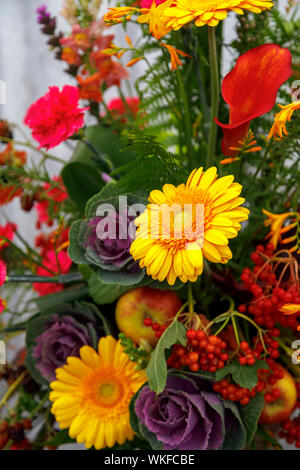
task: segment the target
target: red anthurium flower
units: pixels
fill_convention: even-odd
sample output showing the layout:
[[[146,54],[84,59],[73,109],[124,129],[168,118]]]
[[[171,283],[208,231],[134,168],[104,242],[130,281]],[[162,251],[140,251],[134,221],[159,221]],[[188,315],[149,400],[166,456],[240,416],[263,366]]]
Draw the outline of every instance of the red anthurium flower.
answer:
[[[222,144],[222,151],[225,156],[235,156],[237,152],[230,149],[232,147],[238,147],[237,143],[246,137],[250,126],[251,120],[268,112],[274,107],[278,90],[283,83],[289,79],[292,73],[292,57],[290,51],[275,44],[266,44],[249,50],[238,58],[235,66],[232,71],[225,76],[222,83],[222,95],[224,99],[229,106],[230,112],[229,124],[222,124],[216,119],[217,124],[223,129],[224,137]]]

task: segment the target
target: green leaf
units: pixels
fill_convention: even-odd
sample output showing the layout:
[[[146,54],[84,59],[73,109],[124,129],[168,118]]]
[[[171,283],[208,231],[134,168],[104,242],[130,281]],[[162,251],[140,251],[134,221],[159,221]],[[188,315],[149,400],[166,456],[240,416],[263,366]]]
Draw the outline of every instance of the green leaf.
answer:
[[[97,274],[93,273],[88,281],[90,295],[97,304],[107,304],[112,303],[125,293],[134,288],[139,287],[145,286],[150,284],[151,280],[147,275],[138,283],[130,285],[123,285],[119,283],[113,284],[106,284],[102,282]]]
[[[57,447],[64,444],[75,443],[76,443],[76,440],[71,438],[68,433],[68,429],[64,429],[56,433],[54,437],[43,444],[43,446],[50,445],[48,446],[53,446]]]
[[[100,151],[103,156],[109,157],[115,168],[135,159],[137,154],[131,149],[123,150],[124,146],[117,133],[110,128],[107,128],[99,125],[97,126],[90,126],[85,129],[85,139],[90,142]],[[77,146],[73,155],[72,161],[80,162],[95,168],[99,167],[94,160],[95,156],[91,150],[84,144],[80,142]]]
[[[83,212],[86,203],[94,194],[98,193],[105,184],[101,177],[101,174],[95,169],[85,164],[78,162],[71,162],[64,167],[61,173],[63,180],[70,198],[75,202],[79,210]]]
[[[242,365],[237,361],[236,361],[229,365],[224,367],[223,369],[219,369],[216,373],[216,380],[218,381],[223,379],[227,375],[231,374],[234,382],[242,387],[250,389],[254,388],[258,382],[258,378],[257,373],[259,369],[269,369],[268,365],[264,361],[260,360],[256,360],[256,363],[252,366],[246,365]]]
[[[123,286],[119,284],[112,285],[108,284],[103,284],[100,280],[97,274],[93,273],[88,282],[90,295],[97,304],[109,304],[113,302],[119,298],[123,294],[132,289],[132,286]]]
[[[264,405],[264,398],[261,394],[257,394],[254,398],[252,398],[248,404],[244,406],[240,406],[240,414],[247,433],[247,440],[246,445],[250,444],[254,437],[257,429],[258,421],[263,409]]]
[[[226,430],[225,439],[223,445],[223,450],[244,450],[246,445],[247,437],[247,433],[240,414],[238,406],[234,402],[228,401],[223,401],[225,409],[225,418]]]
[[[85,254],[85,250],[81,244],[87,229],[85,220],[76,220],[71,226],[69,234],[69,239],[70,245],[69,243],[68,252],[69,256],[75,263],[80,264],[89,264],[86,258]]]
[[[167,376],[167,367],[165,354],[168,349],[177,342],[179,342],[183,345],[186,345],[187,341],[186,334],[186,330],[183,324],[175,319],[165,331],[159,340],[152,354],[148,365],[146,371],[149,382],[149,387],[158,394],[162,392],[166,384]]]
[[[136,272],[130,272],[121,270],[119,271],[108,271],[110,270],[99,269],[98,274],[100,281],[104,284],[112,284],[110,285],[119,284],[125,286],[133,286],[139,284],[145,276],[145,271],[140,269]]]
[[[88,296],[89,290],[87,286],[78,287],[77,286],[71,287],[58,292],[52,294],[46,295],[33,299],[35,303],[40,310],[43,310],[48,307],[64,302],[71,302]]]
[[[282,446],[276,439],[275,439],[261,426],[259,426],[256,431],[256,434],[260,436],[264,441],[270,444],[275,448],[277,447],[278,448],[283,451]]]

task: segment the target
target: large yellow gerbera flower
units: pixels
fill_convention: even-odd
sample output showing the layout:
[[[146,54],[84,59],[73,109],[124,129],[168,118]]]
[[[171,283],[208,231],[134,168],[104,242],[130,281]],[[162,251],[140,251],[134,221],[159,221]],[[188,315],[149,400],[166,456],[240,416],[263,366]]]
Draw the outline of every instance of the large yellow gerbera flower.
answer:
[[[272,1],[268,0],[185,0],[174,0],[174,4],[163,12],[164,16],[169,18],[167,23],[167,27],[170,27],[174,30],[178,30],[185,24],[195,20],[196,26],[202,26],[206,24],[213,27],[226,18],[229,11],[233,11],[236,13],[243,14],[245,9],[246,10],[256,13],[260,13],[265,10],[271,8],[273,5]]]
[[[240,223],[248,218],[248,209],[239,206],[246,201],[240,197],[242,186],[234,181],[234,176],[227,176],[217,179],[217,168],[213,167],[204,172],[202,168],[193,170],[186,183],[176,187],[170,184],[165,184],[162,191],[158,190],[151,191],[149,199],[150,203],[145,211],[136,219],[137,235],[131,246],[131,254],[135,260],[140,260],[140,268],[147,267],[147,274],[162,282],[166,279],[170,286],[174,284],[177,277],[184,282],[196,280],[203,270],[203,257],[214,263],[226,263],[233,257],[228,245],[229,239],[236,237],[241,227]]]
[[[83,346],[80,350],[80,357],[69,357],[65,366],[56,370],[57,380],[51,383],[52,392],[50,394],[50,400],[54,403],[51,410],[62,429],[69,428],[69,435],[80,443],[85,443],[87,449],[94,445],[96,449],[111,447],[116,443],[123,444],[127,439],[132,440],[133,434],[129,420],[129,404],[133,395],[147,379],[145,371],[135,371],[135,365],[123,351],[120,341],[116,341],[111,335],[100,339],[98,349],[99,354],[89,346]]]

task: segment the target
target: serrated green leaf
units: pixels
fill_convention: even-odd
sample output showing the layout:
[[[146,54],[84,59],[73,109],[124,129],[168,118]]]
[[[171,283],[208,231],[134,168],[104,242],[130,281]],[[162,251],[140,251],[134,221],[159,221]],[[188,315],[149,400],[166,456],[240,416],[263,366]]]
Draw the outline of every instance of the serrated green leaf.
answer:
[[[264,397],[258,393],[254,398],[252,398],[248,404],[244,406],[240,406],[240,414],[247,433],[247,440],[246,445],[250,444],[254,437],[257,429],[258,421],[264,406]]]
[[[242,387],[250,389],[254,388],[258,382],[258,377],[257,373],[259,369],[269,369],[269,368],[265,361],[257,360],[253,366],[247,365],[242,365],[237,361],[235,361],[229,365],[221,369],[216,372],[216,381],[222,380],[226,376],[230,374],[234,382]]]
[[[166,384],[167,376],[167,367],[165,355],[166,351],[174,344],[179,341],[182,345],[186,345],[187,341],[186,334],[186,330],[184,326],[181,322],[174,320],[171,324],[165,331],[159,340],[152,354],[148,365],[146,371],[149,383],[149,387],[158,394],[162,392]]]
[[[71,226],[69,234],[69,241],[70,243],[68,249],[68,254],[71,259],[76,263],[81,264],[88,264],[85,254],[85,250],[81,244],[84,238],[85,233],[87,229],[86,226],[86,222],[83,220],[76,220]]]

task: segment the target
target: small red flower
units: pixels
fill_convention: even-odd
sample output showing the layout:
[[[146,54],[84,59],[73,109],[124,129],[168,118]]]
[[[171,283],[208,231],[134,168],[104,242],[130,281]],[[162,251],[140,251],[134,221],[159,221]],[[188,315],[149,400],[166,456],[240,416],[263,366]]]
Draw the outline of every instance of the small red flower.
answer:
[[[79,108],[79,91],[77,87],[65,85],[61,92],[57,86],[49,87],[49,91],[42,97],[30,106],[23,122],[31,128],[33,138],[39,142],[39,148],[44,147],[48,149],[55,147],[67,139],[84,126],[84,111],[88,108]]]
[[[52,213],[54,214],[59,212],[59,206],[68,196],[65,186],[63,184],[61,176],[54,176],[52,180],[60,185],[53,187],[52,183],[44,183],[44,191],[40,197],[40,201],[34,205],[37,212],[37,228],[40,228],[42,224],[47,224],[45,225],[51,226],[53,222],[53,219],[50,213],[50,200],[52,205],[51,204]]]
[[[222,143],[222,151],[224,155],[233,157],[237,154],[237,150],[231,150],[231,147],[238,147],[238,142],[244,139],[248,132],[251,121],[256,118],[268,112],[274,107],[278,90],[282,84],[288,80],[292,73],[292,57],[290,51],[275,44],[267,44],[251,49],[239,57],[233,70],[224,77],[222,84],[222,95],[224,99],[229,106],[230,113],[229,124],[222,124],[216,119],[217,124],[223,129],[224,137]]]
[[[48,252],[46,256],[43,260],[43,265],[46,267],[37,267],[37,276],[50,276],[52,275],[46,268],[50,269],[53,273],[58,274],[67,274],[72,264],[72,262],[68,255],[66,251],[61,251],[57,253],[53,250]],[[64,286],[60,284],[46,283],[34,283],[33,288],[38,292],[40,296],[45,295],[63,290]]]
[[[125,107],[123,100],[120,98],[114,98],[109,102],[107,106],[108,110],[120,116],[122,116],[128,112],[128,111]],[[128,97],[127,99],[126,97],[126,102],[131,112],[134,117],[136,116],[139,110],[140,101],[138,97]]]
[[[0,251],[4,248],[10,245],[9,244],[9,243],[2,238],[4,237],[10,240],[10,241],[13,239],[14,235],[14,233],[17,229],[17,225],[9,222],[2,226],[0,224]]]

